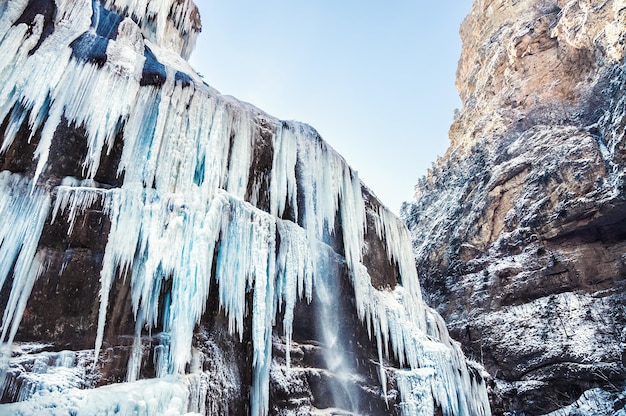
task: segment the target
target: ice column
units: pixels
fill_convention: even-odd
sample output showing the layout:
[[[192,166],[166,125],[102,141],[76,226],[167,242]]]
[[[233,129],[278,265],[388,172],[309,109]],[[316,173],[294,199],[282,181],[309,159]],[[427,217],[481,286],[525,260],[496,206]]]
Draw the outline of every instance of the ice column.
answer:
[[[24,310],[33,286],[43,267],[45,258],[45,252],[37,253],[37,247],[42,230],[50,208],[50,197],[47,191],[36,187],[31,193],[29,180],[18,175],[3,170],[0,174],[0,227],[0,288],[10,281],[12,286],[2,321],[0,343],[11,343],[16,333]],[[12,280],[8,280],[12,274]]]

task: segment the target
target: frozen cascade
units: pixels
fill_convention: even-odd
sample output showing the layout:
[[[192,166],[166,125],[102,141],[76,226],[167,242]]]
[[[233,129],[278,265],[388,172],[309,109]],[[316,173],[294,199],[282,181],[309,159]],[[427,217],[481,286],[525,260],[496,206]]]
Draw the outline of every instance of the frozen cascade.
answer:
[[[296,304],[316,300],[322,305],[320,319],[329,320],[335,304],[333,289],[339,276],[328,276],[326,255],[329,249],[341,254],[355,293],[355,311],[377,346],[383,395],[387,397],[387,373],[393,374],[403,397],[403,414],[425,414],[420,396],[432,398],[426,408],[441,407],[446,415],[489,415],[484,382],[471,374],[459,348],[448,337],[442,320],[423,304],[406,229],[386,208],[369,209],[357,173],[306,124],[277,121],[251,106],[223,96],[202,82],[185,61],[198,30],[191,1],[75,1],[55,1],[54,23],[38,13],[32,21],[16,23],[30,2],[14,1],[0,3],[0,56],[9,57],[0,62],[0,119],[5,120],[0,157],[6,157],[26,127],[32,146],[32,166],[19,174],[3,171],[0,176],[0,287],[11,285],[2,323],[2,341],[6,352],[15,337],[35,281],[51,261],[45,249],[37,249],[44,227],[62,223],[70,236],[90,210],[100,210],[110,225],[99,276],[99,298],[94,353],[90,371],[97,369],[103,353],[115,284],[128,280],[135,328],[125,387],[62,386],[43,389],[15,404],[0,405],[18,412],[68,407],[106,412],[116,408],[139,414],[180,414],[202,410],[203,379],[194,362],[194,336],[213,295],[226,318],[229,336],[243,342],[250,318],[252,351],[251,414],[268,415],[272,342],[277,318],[281,316],[288,368]],[[387,289],[374,286],[363,258],[366,235],[372,231],[385,242],[387,258],[399,271],[401,284]],[[55,175],[56,145],[63,140],[62,128],[82,128],[86,149],[75,176]],[[350,377],[351,366],[333,344],[342,335],[330,325],[321,338],[327,346],[327,367],[339,377]],[[146,340],[154,330],[155,380],[141,380]],[[120,186],[103,183],[100,172],[113,153],[117,142],[121,144],[116,171]],[[254,150],[265,146],[271,150],[266,170],[255,168],[260,161]],[[337,398],[338,405],[356,411],[359,405]],[[367,217],[374,215],[375,230],[367,230]],[[384,360],[397,360],[402,370],[396,371]]]

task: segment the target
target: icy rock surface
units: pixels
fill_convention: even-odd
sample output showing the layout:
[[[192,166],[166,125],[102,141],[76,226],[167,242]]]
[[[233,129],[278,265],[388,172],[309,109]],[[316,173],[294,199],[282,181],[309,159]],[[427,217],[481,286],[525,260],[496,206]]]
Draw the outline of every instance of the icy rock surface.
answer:
[[[624,363],[626,216],[625,170],[626,72],[624,65],[626,34],[626,3],[622,0],[596,1],[477,1],[462,26],[463,49],[456,80],[464,104],[450,130],[451,146],[416,187],[416,201],[403,207],[402,216],[409,226],[425,299],[445,317],[453,337],[461,342],[467,355],[484,364],[493,378],[491,385],[492,410],[497,414],[610,414],[624,407],[618,403],[626,378]],[[589,402],[604,401],[597,411],[577,412],[575,403]]]
[[[309,125],[280,121],[247,104],[222,95],[204,83],[186,62],[200,25],[197,10],[191,1],[16,0],[0,2],[0,134],[0,304],[2,308],[2,414],[190,414],[223,415],[307,414],[341,412],[349,414],[490,415],[485,383],[479,366],[467,362],[457,344],[449,338],[441,316],[423,304],[406,226],[377,201],[346,163]]]

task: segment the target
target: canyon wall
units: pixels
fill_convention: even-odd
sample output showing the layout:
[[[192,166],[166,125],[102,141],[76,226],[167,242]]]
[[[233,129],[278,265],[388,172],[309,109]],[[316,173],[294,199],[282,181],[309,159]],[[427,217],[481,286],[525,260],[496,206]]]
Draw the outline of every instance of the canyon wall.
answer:
[[[450,147],[416,186],[416,201],[403,206],[401,215],[410,227],[422,287],[429,304],[444,316],[453,337],[461,342],[467,355],[484,364],[492,377],[490,394],[494,413],[538,415],[565,408],[560,414],[614,414],[624,407],[622,392],[626,375],[624,366],[626,255],[626,68],[624,64],[626,37],[626,3],[622,0],[523,0],[517,1],[477,0],[460,29],[463,47],[457,73],[457,85],[463,104],[450,130]]]

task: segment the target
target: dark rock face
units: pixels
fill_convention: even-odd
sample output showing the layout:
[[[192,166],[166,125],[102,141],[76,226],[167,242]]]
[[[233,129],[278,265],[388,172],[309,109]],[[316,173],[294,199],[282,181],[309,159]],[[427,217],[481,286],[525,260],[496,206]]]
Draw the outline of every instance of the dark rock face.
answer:
[[[624,186],[625,168],[626,73],[623,65],[626,16],[623,1],[556,2],[531,0],[511,3],[494,1],[477,2],[461,28],[464,46],[456,81],[465,106],[450,130],[451,147],[416,188],[416,203],[404,205],[402,215],[411,231],[422,286],[429,303],[445,317],[453,337],[462,342],[465,353],[482,363],[493,377],[491,401],[495,413],[520,412],[530,415],[544,414],[571,404],[585,391],[605,391],[598,395],[610,409],[587,407],[592,400],[583,398],[578,404],[590,414],[612,414],[626,377],[623,361],[624,297],[626,270],[626,195]]]
[[[186,63],[200,25],[195,5],[189,0],[145,2],[73,0],[64,2],[7,2],[0,6],[0,141],[0,309],[4,312],[0,334],[0,414],[34,414],[47,411],[92,414],[203,414],[208,415],[403,414],[490,415],[481,367],[466,360],[457,344],[450,339],[440,316],[423,304],[406,227],[375,199],[345,162],[309,126],[278,120],[251,106],[223,96],[202,82]]]

